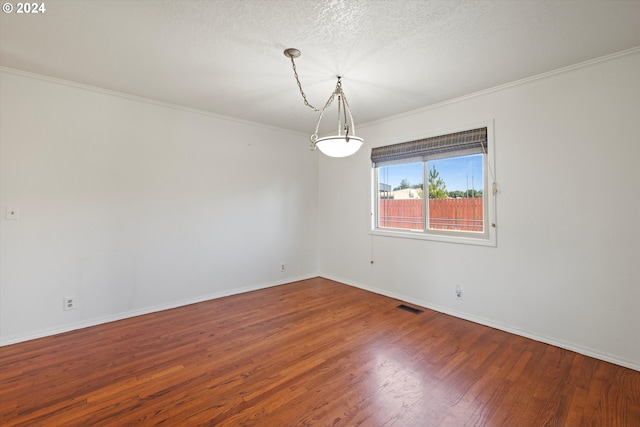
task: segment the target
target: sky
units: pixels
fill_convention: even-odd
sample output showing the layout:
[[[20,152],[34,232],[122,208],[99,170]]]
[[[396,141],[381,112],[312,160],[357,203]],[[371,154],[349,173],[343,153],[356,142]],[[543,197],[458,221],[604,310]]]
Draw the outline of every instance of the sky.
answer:
[[[482,154],[428,161],[429,170],[435,166],[441,179],[445,182],[447,191],[453,191],[457,190],[464,191],[468,189],[482,189],[483,185],[482,162]],[[389,184],[394,188],[399,186],[401,181],[405,178],[412,186],[423,182],[422,169],[422,162],[414,163],[386,166],[380,168],[380,177],[379,182]]]

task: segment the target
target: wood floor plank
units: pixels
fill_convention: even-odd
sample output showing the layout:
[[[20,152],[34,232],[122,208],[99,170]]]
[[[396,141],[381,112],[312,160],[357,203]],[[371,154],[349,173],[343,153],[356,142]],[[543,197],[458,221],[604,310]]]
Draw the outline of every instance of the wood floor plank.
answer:
[[[120,426],[133,425],[298,426],[315,425],[356,426],[529,426],[548,425],[571,426],[640,426],[640,372],[638,372],[426,309],[418,315],[396,308],[402,302],[322,278],[316,278],[169,310],[0,348],[0,426]]]

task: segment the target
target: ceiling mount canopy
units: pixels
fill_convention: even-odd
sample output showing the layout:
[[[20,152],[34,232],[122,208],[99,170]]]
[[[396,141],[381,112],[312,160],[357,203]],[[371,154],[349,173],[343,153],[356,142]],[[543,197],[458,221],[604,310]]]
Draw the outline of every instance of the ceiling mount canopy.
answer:
[[[311,150],[319,149],[324,154],[331,157],[344,157],[349,156],[357,152],[363,143],[363,139],[355,135],[355,129],[352,114],[342,88],[341,76],[337,76],[337,81],[335,89],[321,110],[316,108],[309,103],[303,90],[296,69],[294,58],[298,58],[301,54],[300,50],[293,48],[284,49],[284,55],[291,59],[294,75],[305,104],[307,106],[315,111],[320,113],[316,125],[315,131],[311,136]],[[325,112],[333,102],[337,96],[338,120],[338,125],[337,134],[320,138],[318,136],[318,132],[320,124]]]

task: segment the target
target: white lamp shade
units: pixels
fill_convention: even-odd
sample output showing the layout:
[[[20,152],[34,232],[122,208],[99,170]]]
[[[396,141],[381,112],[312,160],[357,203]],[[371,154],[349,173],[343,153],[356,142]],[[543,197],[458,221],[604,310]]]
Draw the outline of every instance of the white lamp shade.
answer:
[[[347,157],[357,152],[363,143],[363,139],[355,136],[350,136],[348,143],[344,135],[336,135],[327,137],[319,138],[315,143],[317,148],[324,154],[331,157]]]

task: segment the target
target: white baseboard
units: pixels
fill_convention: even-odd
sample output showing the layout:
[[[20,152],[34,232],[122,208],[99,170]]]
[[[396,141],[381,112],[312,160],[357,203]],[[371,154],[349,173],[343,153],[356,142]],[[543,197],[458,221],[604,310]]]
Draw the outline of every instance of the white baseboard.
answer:
[[[26,334],[18,335],[0,339],[0,347],[63,333],[98,325],[143,315],[162,311],[192,304],[229,296],[253,291],[281,285],[311,278],[318,277],[318,274],[312,274],[294,277],[288,277],[284,280],[268,282],[251,286],[233,289],[200,296],[155,306],[138,309],[84,321],[53,328],[45,329]]]
[[[321,274],[322,277],[385,296],[407,302],[432,310],[496,329],[568,350],[634,370],[640,371],[640,364],[636,361],[628,360],[595,350],[583,347],[576,344],[563,341],[550,337],[543,336],[527,331],[517,329],[507,325],[494,322],[490,320],[473,316],[413,298],[403,295],[369,286],[342,278],[328,275]]]
[[[385,296],[407,302],[429,309],[459,318],[521,336],[621,366],[640,371],[640,364],[605,353],[549,337],[542,336],[526,331],[521,330],[485,319],[452,310],[400,294],[384,290],[330,275],[322,275],[322,277]],[[121,313],[49,329],[41,330],[32,333],[0,339],[0,347],[89,327],[120,320],[170,309],[233,295],[244,293],[317,277],[317,273],[295,277],[289,277],[285,280],[269,282],[247,287],[238,288],[155,306]]]

